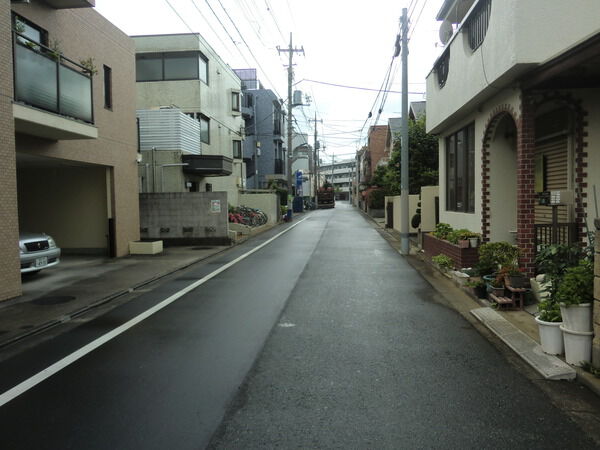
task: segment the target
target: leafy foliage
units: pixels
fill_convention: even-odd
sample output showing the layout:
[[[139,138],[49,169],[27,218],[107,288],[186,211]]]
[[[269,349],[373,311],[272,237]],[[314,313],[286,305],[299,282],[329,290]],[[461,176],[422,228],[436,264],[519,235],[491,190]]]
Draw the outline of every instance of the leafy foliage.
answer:
[[[440,254],[432,257],[432,262],[433,262],[438,265],[441,269],[451,269],[454,267],[454,263],[452,259],[448,256],[444,254]]]
[[[538,309],[539,313],[538,318],[543,321],[548,322],[561,322],[562,318],[559,304],[551,299],[547,299],[542,301],[538,305]]]
[[[452,226],[446,223],[439,222],[441,223],[436,224],[434,233],[432,231],[433,236],[437,237],[439,239],[447,239],[448,236],[453,230]]]
[[[419,194],[422,186],[438,185],[438,140],[436,136],[426,133],[424,116],[415,121],[409,121],[409,194]],[[399,195],[401,191],[401,147],[400,140],[396,140],[388,165],[377,167],[371,184],[385,188],[388,195]]]
[[[575,305],[592,302],[594,297],[594,270],[593,263],[588,260],[582,260],[577,266],[566,269],[565,273],[558,287],[555,297],[556,303],[563,303],[567,305]]]
[[[478,267],[481,273],[491,273],[498,270],[502,267],[513,267],[518,265],[518,258],[520,254],[519,248],[507,242],[502,241],[500,242],[486,243],[479,246],[478,250],[479,256],[479,262]]]
[[[370,192],[368,197],[369,207],[373,209],[380,209],[384,208],[385,197],[386,195],[385,191],[381,189],[377,189]]]

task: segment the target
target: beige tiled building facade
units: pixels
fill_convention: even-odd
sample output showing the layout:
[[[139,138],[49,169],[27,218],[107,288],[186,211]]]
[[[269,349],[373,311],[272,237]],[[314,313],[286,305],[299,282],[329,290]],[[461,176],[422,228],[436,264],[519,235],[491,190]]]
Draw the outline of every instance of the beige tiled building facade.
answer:
[[[2,0],[0,4],[0,53],[3,63],[0,68],[0,236],[0,301],[20,295],[21,287],[19,256],[17,243],[19,231],[45,232],[53,236],[64,253],[77,253],[122,256],[128,254],[128,242],[139,238],[139,216],[137,174],[137,134],[135,110],[135,53],[133,41],[94,10],[94,0],[33,0],[29,3],[12,3]]]

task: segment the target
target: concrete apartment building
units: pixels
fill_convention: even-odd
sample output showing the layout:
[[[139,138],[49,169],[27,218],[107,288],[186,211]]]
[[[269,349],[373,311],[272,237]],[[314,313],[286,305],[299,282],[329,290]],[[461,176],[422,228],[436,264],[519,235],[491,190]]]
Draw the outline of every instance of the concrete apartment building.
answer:
[[[246,138],[243,145],[243,154],[247,169],[246,188],[251,189],[266,189],[271,181],[287,182],[287,166],[285,162],[284,142],[285,124],[285,113],[282,108],[282,102],[272,90],[264,88],[257,78],[256,69],[234,69],[242,81],[242,112],[245,123],[245,132]]]
[[[150,164],[158,177],[161,171],[165,178],[161,186],[170,186],[177,191],[227,191],[228,204],[238,205],[239,190],[245,188],[246,172],[242,151],[244,132],[241,107],[241,80],[235,73],[214,51],[200,34],[185,34],[134,36],[136,59],[136,90],[138,110],[149,110],[170,107],[177,108],[200,123],[200,148],[198,154],[184,154],[181,148],[162,148],[154,153],[154,161],[150,151],[143,150],[143,164]],[[174,177],[178,180],[185,179],[185,183],[169,181],[167,177]],[[158,186],[162,183],[158,180],[153,185]],[[168,169],[156,169],[156,167],[168,167]],[[140,179],[144,172],[140,168]]]
[[[0,300],[21,295],[18,237],[20,231],[43,231],[53,236],[64,252],[122,256],[128,254],[128,242],[139,238],[139,228],[136,155],[137,149],[134,88],[135,84],[134,47],[130,39],[93,9],[94,0],[32,0],[27,3],[0,1],[0,53],[2,57],[0,84],[0,231]],[[92,73],[79,63],[86,60],[93,63]]]
[[[336,193],[336,199],[341,200],[350,200],[350,190],[356,167],[356,159],[349,159],[327,164],[321,164],[319,168],[320,179],[332,184]]]

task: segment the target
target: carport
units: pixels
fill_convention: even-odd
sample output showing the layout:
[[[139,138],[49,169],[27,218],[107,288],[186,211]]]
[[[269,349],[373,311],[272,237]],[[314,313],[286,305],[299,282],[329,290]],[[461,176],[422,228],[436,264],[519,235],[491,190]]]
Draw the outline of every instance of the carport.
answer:
[[[68,254],[114,256],[114,228],[111,210],[113,193],[112,182],[112,168],[83,162],[34,155],[17,151],[17,178],[19,227],[21,231],[44,232],[54,237],[63,254]]]

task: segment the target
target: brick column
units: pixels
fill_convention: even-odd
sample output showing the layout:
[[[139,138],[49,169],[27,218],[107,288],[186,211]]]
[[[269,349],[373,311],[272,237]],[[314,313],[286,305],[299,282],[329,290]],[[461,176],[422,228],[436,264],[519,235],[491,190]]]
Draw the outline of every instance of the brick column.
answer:
[[[535,184],[535,106],[532,97],[524,93],[521,102],[521,116],[517,126],[518,130],[517,153],[517,243],[522,253],[519,265],[525,269],[528,276],[533,276],[535,271],[534,254],[534,232]]]
[[[596,368],[600,368],[600,232],[595,232],[595,248],[594,267],[595,271],[594,284],[593,320],[593,326],[594,336],[592,348],[592,365]]]

